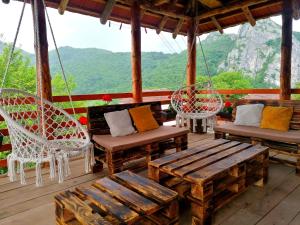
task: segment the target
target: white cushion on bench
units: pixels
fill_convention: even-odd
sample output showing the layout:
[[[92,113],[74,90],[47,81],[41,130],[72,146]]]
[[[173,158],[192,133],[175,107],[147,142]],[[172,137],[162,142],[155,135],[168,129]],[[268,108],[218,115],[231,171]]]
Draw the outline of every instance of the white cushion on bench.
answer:
[[[282,142],[300,144],[300,130],[290,130],[286,132],[268,129],[264,129],[256,127],[235,125],[231,122],[230,122],[220,125],[216,125],[214,129],[216,132],[220,132],[227,133],[240,136],[250,137],[254,137],[263,139],[268,140]]]
[[[167,139],[183,135],[184,134],[188,134],[189,130],[185,128],[181,128],[165,126],[160,126],[159,128],[141,133],[136,133],[126,136],[117,137],[113,137],[110,135],[93,135],[92,139],[98,144],[103,147],[109,150],[114,151],[123,150],[144,145],[150,144],[150,143],[162,141]]]

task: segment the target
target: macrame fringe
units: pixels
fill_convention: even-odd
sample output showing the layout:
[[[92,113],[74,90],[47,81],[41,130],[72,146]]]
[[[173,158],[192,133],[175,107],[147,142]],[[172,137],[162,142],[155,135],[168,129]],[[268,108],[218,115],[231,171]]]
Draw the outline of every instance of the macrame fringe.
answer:
[[[90,153],[90,148],[87,148],[85,152],[85,173],[89,173],[91,168],[90,169],[91,165],[90,167],[91,162]]]
[[[8,155],[7,159],[8,167],[8,175],[10,182],[12,182],[16,181],[16,173],[15,162],[13,158],[12,159],[11,155],[12,154]]]
[[[36,163],[36,185],[37,187],[41,187],[43,185],[42,174],[41,167],[41,163]]]
[[[91,160],[91,164],[92,166],[96,164],[94,152],[94,146],[92,143],[90,146],[90,150],[91,154],[90,152],[91,156],[90,154]]]
[[[69,177],[67,176],[71,175],[71,172],[69,164],[69,156],[66,154],[64,154],[63,157],[63,161],[64,173],[64,177]]]
[[[25,173],[24,169],[24,165],[25,163],[21,161],[20,164],[20,169],[19,167],[20,173],[20,181],[22,185],[26,185]]]
[[[57,157],[58,165],[58,182],[61,183],[64,181],[64,175],[63,162],[63,158],[64,157],[61,156]]]
[[[50,167],[50,179],[53,180],[56,176],[56,159],[54,153],[52,156],[51,154],[50,163],[49,161]]]

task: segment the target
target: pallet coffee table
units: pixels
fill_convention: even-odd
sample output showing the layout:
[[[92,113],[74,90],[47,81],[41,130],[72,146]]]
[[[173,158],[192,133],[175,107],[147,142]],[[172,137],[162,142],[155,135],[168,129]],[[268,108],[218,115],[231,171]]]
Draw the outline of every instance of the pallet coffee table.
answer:
[[[164,187],[153,181],[128,171],[125,171],[114,175],[109,178],[107,177],[97,180],[91,187],[85,188],[76,188],[75,191],[66,191],[55,196],[56,216],[56,224],[61,225],[100,225],[121,224],[170,225],[178,224],[178,195],[176,192]]]
[[[197,147],[180,152],[149,162],[148,167],[148,174],[150,178],[172,189],[177,191],[180,196],[191,200],[192,220],[192,224],[211,224],[213,213],[225,204],[244,191],[249,185],[254,184],[262,187],[268,178],[268,148],[258,145],[254,145],[221,139],[205,141]]]

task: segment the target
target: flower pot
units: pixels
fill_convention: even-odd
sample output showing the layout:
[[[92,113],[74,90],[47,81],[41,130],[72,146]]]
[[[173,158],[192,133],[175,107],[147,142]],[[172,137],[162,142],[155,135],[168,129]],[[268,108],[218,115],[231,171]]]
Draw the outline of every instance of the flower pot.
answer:
[[[231,120],[232,118],[232,113],[226,112],[222,112],[222,111],[218,113],[217,116],[219,116],[224,119]]]

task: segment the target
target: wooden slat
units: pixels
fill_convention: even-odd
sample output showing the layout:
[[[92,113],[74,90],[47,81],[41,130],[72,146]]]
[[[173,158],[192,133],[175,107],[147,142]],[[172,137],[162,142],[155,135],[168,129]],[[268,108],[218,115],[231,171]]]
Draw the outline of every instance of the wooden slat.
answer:
[[[162,170],[167,172],[171,172],[176,169],[183,167],[200,160],[223,151],[229,148],[231,148],[237,145],[241,144],[241,143],[236,141],[232,141],[232,142],[227,143],[217,147],[209,149],[203,152],[196,154],[184,159],[171,164],[169,164],[163,167]]]
[[[200,2],[204,5],[210,8],[215,8],[220,7],[222,6],[222,2],[219,0],[199,0],[199,2]]]
[[[132,223],[138,219],[139,215],[135,212],[112,197],[106,193],[104,193],[98,189],[93,187],[88,187],[90,188],[78,188],[75,190],[84,195],[88,200],[107,213],[111,214],[119,219],[120,221],[128,223]]]
[[[218,161],[237,153],[250,147],[252,145],[245,143],[231,148],[209,157],[194,163],[178,169],[172,172],[175,174],[182,177],[189,173],[191,173],[207,166]]]
[[[56,199],[63,204],[64,207],[69,211],[73,213],[77,220],[81,222],[84,225],[96,225],[94,224],[103,225],[108,225],[112,224],[110,223],[103,218],[98,214],[93,214],[93,210],[90,207],[69,191],[67,191],[62,194],[55,196]]]
[[[120,200],[126,205],[138,212],[143,213],[149,215],[156,211],[160,209],[160,206],[153,202],[148,199],[145,198],[125,187],[106,177],[99,180],[97,180],[94,184],[95,187],[99,188],[104,191],[105,191],[114,197]]]
[[[193,182],[201,183],[207,179],[211,179],[211,178],[219,173],[231,168],[233,166],[243,162],[254,157],[259,154],[264,152],[268,150],[268,147],[258,146],[254,146],[250,148],[249,148],[245,151],[236,154],[217,162],[216,163],[190,174],[188,174],[185,178],[190,181]]]
[[[223,144],[229,142],[229,140],[221,139],[216,139],[218,140],[214,140],[208,143],[193,149],[187,150],[177,153],[175,153],[165,157],[152,161],[149,162],[149,166],[150,165],[154,167],[160,167],[166,165],[166,164],[175,162],[179,160],[190,156],[206,150]]]
[[[114,174],[114,177],[118,179],[127,184],[130,188],[130,189],[135,190],[141,193],[147,197],[154,199],[159,202],[163,204],[167,203],[177,198],[177,193],[169,189],[164,187],[153,181],[142,177],[135,174],[129,171],[125,171],[120,173]]]

